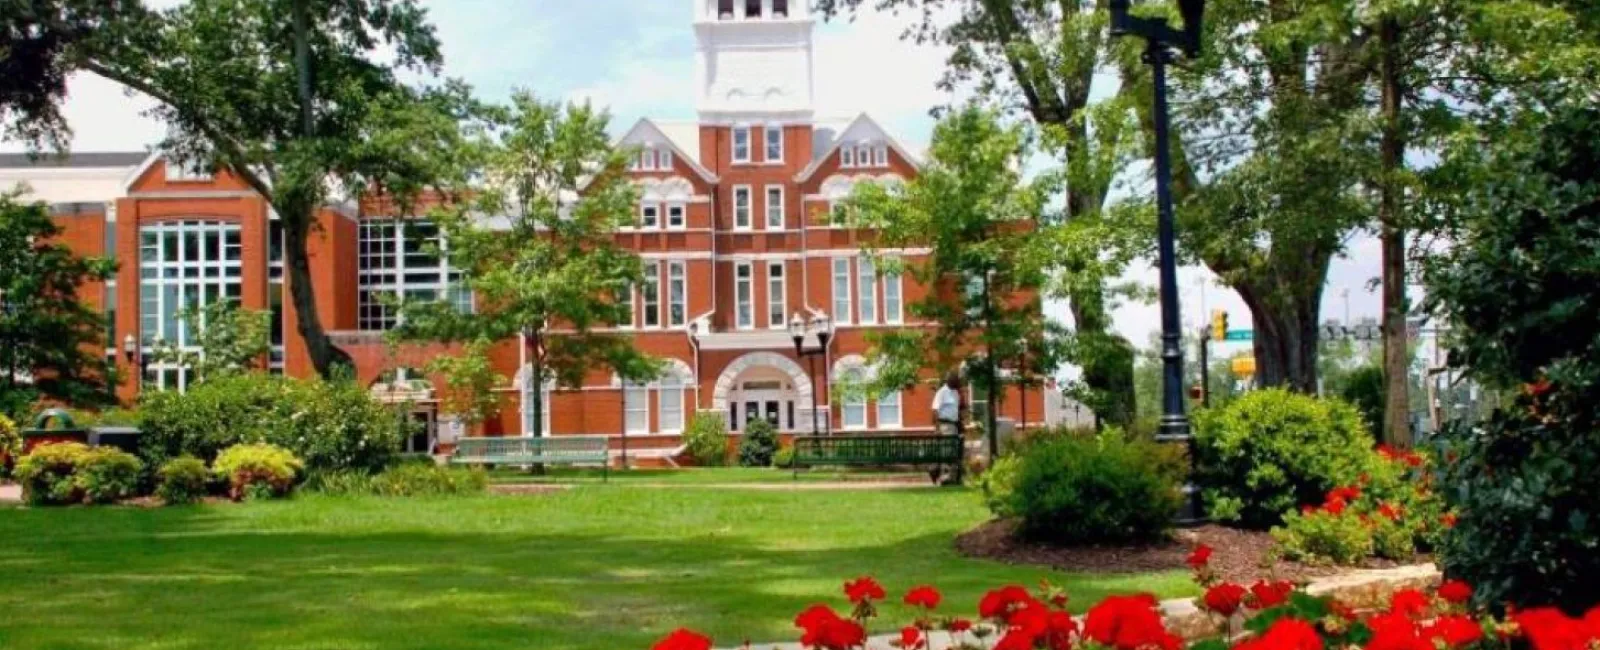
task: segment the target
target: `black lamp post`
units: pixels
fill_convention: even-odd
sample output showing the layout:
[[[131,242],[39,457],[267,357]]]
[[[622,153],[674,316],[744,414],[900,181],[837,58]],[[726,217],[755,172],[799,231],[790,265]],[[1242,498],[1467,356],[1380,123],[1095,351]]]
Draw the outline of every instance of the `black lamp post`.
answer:
[[[790,321],[788,329],[794,344],[797,357],[806,358],[808,365],[808,372],[814,384],[816,380],[815,357],[826,355],[828,343],[832,335],[831,321],[825,316],[816,316],[808,322],[797,312]],[[820,436],[818,409],[818,393],[821,386],[814,385],[812,391],[812,414],[813,436]],[[808,349],[804,347],[806,336],[814,332],[819,347]],[[828,371],[825,365],[823,386],[827,383],[826,375]]]
[[[1201,49],[1200,33],[1205,0],[1177,0],[1184,27],[1180,30],[1172,28],[1164,17],[1135,17],[1129,14],[1130,0],[1110,0],[1110,29],[1113,36],[1136,35],[1147,40],[1144,61],[1152,67],[1156,186],[1159,224],[1158,230],[1163,370],[1163,414],[1157,439],[1162,442],[1187,444],[1192,466],[1195,459],[1195,450],[1184,403],[1181,338],[1175,252],[1175,226],[1171,194],[1171,169],[1169,135],[1169,113],[1166,83],[1166,66],[1174,60],[1178,50],[1191,59],[1198,56]],[[1179,523],[1192,524],[1202,521],[1199,491],[1191,479],[1185,486],[1186,505],[1179,515]]]
[[[124,358],[131,367],[137,368],[138,375],[137,386],[142,390],[147,370],[148,361],[140,349],[137,338],[132,333],[125,335],[122,341],[122,353]]]

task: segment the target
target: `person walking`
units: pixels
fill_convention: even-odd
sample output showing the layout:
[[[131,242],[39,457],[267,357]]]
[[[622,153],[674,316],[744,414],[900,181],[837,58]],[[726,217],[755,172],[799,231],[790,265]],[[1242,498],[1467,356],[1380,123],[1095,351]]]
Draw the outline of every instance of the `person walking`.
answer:
[[[938,432],[945,435],[962,436],[962,420],[964,405],[961,394],[962,382],[959,373],[951,371],[946,377],[943,384],[935,394],[932,406]]]

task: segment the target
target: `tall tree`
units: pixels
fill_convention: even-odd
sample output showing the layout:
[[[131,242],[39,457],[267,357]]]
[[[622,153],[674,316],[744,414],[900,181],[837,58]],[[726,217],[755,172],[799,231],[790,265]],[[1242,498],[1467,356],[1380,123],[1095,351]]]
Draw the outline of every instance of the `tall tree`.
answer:
[[[115,272],[115,263],[104,258],[80,257],[55,238],[61,233],[44,203],[20,201],[18,191],[0,193],[0,408],[17,412],[41,397],[73,404],[100,404],[115,400],[109,393],[102,353],[106,346],[104,317],[81,302],[77,293],[84,282],[105,281]]]
[[[329,201],[350,199],[374,190],[402,196],[426,184],[428,147],[455,125],[435,114],[451,115],[462,102],[462,87],[451,85],[432,90],[411,89],[397,78],[401,71],[435,72],[441,63],[438,39],[415,0],[197,0],[134,20],[112,21],[68,51],[68,62],[156,99],[154,114],[168,125],[169,135],[163,146],[181,162],[229,171],[267,199],[284,224],[286,269],[297,329],[318,372],[326,376],[349,359],[326,334],[315,299],[306,249],[319,209]]]
[[[34,146],[47,145],[63,150],[71,130],[59,111],[65,97],[67,78],[72,71],[71,52],[114,24],[142,19],[148,15],[141,0],[0,0],[0,135],[22,140]]]
[[[1104,420],[1125,425],[1132,414],[1132,345],[1111,330],[1107,282],[1121,273],[1129,257],[1123,239],[1110,230],[1102,217],[1114,180],[1129,162],[1125,111],[1096,111],[1090,100],[1096,84],[1109,81],[1095,75],[1110,53],[1107,0],[1067,3],[1044,0],[987,0],[955,3],[937,0],[818,0],[817,7],[830,17],[869,5],[877,10],[921,9],[923,18],[905,35],[920,42],[952,46],[942,86],[949,90],[973,86],[978,95],[1008,109],[1021,110],[1042,128],[1047,152],[1065,162],[1066,199],[1062,218],[1040,231],[1056,245],[1053,289],[1068,297],[1077,343],[1072,357],[1083,368],[1084,396]]]
[[[638,192],[625,173],[630,155],[611,146],[606,130],[609,117],[586,106],[548,105],[519,90],[508,107],[489,107],[485,125],[446,160],[455,170],[440,177],[453,180],[440,188],[442,204],[429,213],[440,224],[451,265],[462,270],[463,289],[473,292],[477,308],[468,314],[445,302],[402,304],[403,324],[396,333],[402,339],[473,343],[524,337],[528,350],[531,389],[536,396],[548,382],[564,387],[580,387],[587,372],[606,367],[627,381],[651,380],[660,373],[660,362],[635,349],[629,336],[599,330],[632,321],[631,301],[617,299],[644,280],[640,258],[616,244],[613,231],[634,219]],[[542,399],[532,400],[534,435],[542,435]],[[484,354],[483,345],[467,345],[467,353]],[[479,364],[462,363],[451,365],[470,370]]]
[[[1038,295],[1046,277],[1034,232],[1051,191],[1050,177],[1024,182],[1018,163],[1032,152],[1021,126],[1003,126],[995,113],[971,105],[948,115],[935,127],[929,161],[902,190],[864,183],[847,202],[843,217],[853,226],[875,232],[867,251],[880,261],[878,266],[892,273],[905,272],[930,291],[907,306],[912,317],[934,325],[874,334],[869,359],[878,369],[874,390],[898,390],[915,384],[930,371],[938,377],[964,364],[975,385],[990,397],[985,420],[991,459],[998,453],[997,422],[1006,382],[1002,373],[1023,377],[1052,373],[1061,358],[1060,334],[1046,321]],[[927,246],[927,257],[906,261],[883,251]]]

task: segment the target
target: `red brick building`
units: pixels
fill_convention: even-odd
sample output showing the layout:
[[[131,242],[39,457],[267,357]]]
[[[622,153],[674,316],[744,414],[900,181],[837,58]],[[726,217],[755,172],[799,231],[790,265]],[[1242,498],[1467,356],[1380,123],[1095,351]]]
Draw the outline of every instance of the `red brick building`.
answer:
[[[501,413],[481,427],[487,435],[519,435],[532,429],[531,399],[542,394],[550,435],[603,434],[626,440],[633,454],[667,456],[680,447],[679,434],[696,411],[714,411],[737,431],[753,417],[769,418],[784,432],[810,433],[814,401],[821,430],[898,433],[932,431],[933,372],[927,385],[864,400],[830,396],[829,380],[872,371],[864,362],[869,332],[915,326],[907,308],[929,290],[906,277],[883,274],[860,251],[865,233],[833,225],[829,210],[859,182],[902,183],[916,175],[920,160],[866,114],[843,120],[820,119],[812,113],[813,20],[805,2],[778,0],[693,0],[697,55],[698,120],[681,122],[644,119],[628,128],[616,144],[639,150],[631,173],[642,188],[637,225],[617,232],[617,241],[641,255],[651,280],[633,290],[634,320],[627,328],[643,351],[669,360],[668,375],[646,386],[625,386],[604,372],[591,373],[582,387],[536,390],[522,381],[527,360],[520,340],[503,341],[493,352],[497,368],[507,380]],[[199,174],[180,169],[157,154],[79,154],[66,160],[0,157],[0,187],[28,181],[35,197],[54,203],[68,243],[85,254],[112,256],[121,263],[115,281],[83,292],[111,317],[106,353],[129,371],[117,394],[128,401],[147,389],[184,389],[187,370],[149,363],[140,377],[140,358],[156,340],[189,342],[179,310],[225,298],[274,314],[272,368],[295,377],[313,373],[286,296],[278,221],[266,201],[227,173]],[[332,204],[321,210],[309,250],[319,314],[339,345],[355,358],[357,378],[391,400],[415,402],[418,416],[434,425],[414,448],[448,444],[464,432],[442,413],[421,367],[445,350],[433,345],[390,349],[381,337],[396,321],[379,296],[390,293],[472,306],[448,260],[427,254],[425,243],[439,236],[427,221]],[[788,325],[796,318],[828,322],[832,334],[824,357],[797,357]],[[1045,391],[1010,392],[1002,416],[1025,427],[1046,420]],[[925,250],[890,251],[914,263]]]

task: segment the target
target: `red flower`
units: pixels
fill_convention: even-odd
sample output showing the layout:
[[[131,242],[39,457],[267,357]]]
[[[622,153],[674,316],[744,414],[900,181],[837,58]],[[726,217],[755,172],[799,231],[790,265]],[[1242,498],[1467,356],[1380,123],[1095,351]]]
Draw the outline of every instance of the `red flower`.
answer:
[[[909,626],[901,629],[900,647],[905,650],[918,650],[926,646],[926,639],[924,639],[920,630],[915,627]]]
[[[1404,615],[1396,612],[1392,612],[1368,618],[1367,624],[1372,634],[1365,650],[1436,650],[1431,642],[1421,636],[1416,622]]]
[[[1223,583],[1207,589],[1202,600],[1206,609],[1227,617],[1236,613],[1242,604],[1247,591],[1244,587],[1233,583]]]
[[[1286,581],[1277,581],[1269,583],[1265,581],[1259,581],[1250,587],[1250,597],[1247,604],[1252,608],[1259,610],[1267,609],[1286,603],[1289,596],[1294,590],[1294,585]]]
[[[883,588],[876,580],[869,576],[864,576],[844,584],[844,592],[852,603],[859,604],[868,600],[882,600],[887,596]]]
[[[1181,639],[1169,633],[1166,629],[1155,598],[1147,593],[1130,596],[1111,596],[1091,608],[1087,613],[1083,632],[1084,636],[1101,644],[1123,650],[1147,650],[1153,648],[1164,650],[1178,650],[1181,646]]]
[[[1448,512],[1441,515],[1440,522],[1446,529],[1454,528],[1458,520],[1457,514],[1453,512]]]
[[[684,628],[678,628],[653,646],[653,650],[710,650],[712,646],[712,640],[705,636]]]
[[[1285,617],[1274,622],[1265,633],[1255,639],[1238,645],[1235,650],[1323,650],[1324,645],[1320,636],[1312,625],[1300,619]]]
[[[1203,543],[1196,546],[1186,560],[1187,564],[1192,568],[1197,570],[1208,564],[1214,549]]]
[[[956,633],[960,633],[968,631],[972,629],[972,623],[970,620],[957,618],[952,620],[947,624],[946,628],[949,632]]]
[[[1008,585],[988,592],[980,599],[979,610],[980,617],[988,619],[997,618],[1006,619],[1014,608],[1033,601],[1033,598],[1025,588],[1017,585]]]
[[[1004,634],[992,650],[1033,650],[1036,638],[1035,636],[1020,628],[1010,628]]]
[[[1456,648],[1479,641],[1484,637],[1483,629],[1481,624],[1469,617],[1460,615],[1450,615],[1437,618],[1432,624],[1423,628],[1420,634],[1431,643],[1441,640],[1446,648]]]
[[[1470,600],[1473,594],[1473,588],[1467,583],[1460,580],[1450,580],[1442,584],[1437,591],[1437,595],[1444,600],[1451,603],[1462,604]]]
[[[803,630],[801,644],[808,647],[826,648],[828,650],[845,650],[861,645],[865,638],[865,631],[858,623],[840,618],[829,606],[819,604],[807,609],[796,618],[795,625]]]
[[[1051,611],[1048,616],[1043,637],[1046,646],[1051,650],[1068,650],[1072,645],[1075,636],[1079,629],[1077,622],[1070,613],[1062,611]]]
[[[906,604],[931,610],[937,608],[942,599],[941,593],[932,586],[922,585],[908,591],[904,598]]]
[[[1379,515],[1391,521],[1398,521],[1401,515],[1401,509],[1387,502],[1384,502],[1379,505],[1378,512]]]
[[[1358,500],[1362,493],[1361,488],[1356,486],[1344,486],[1335,488],[1327,493],[1326,499],[1329,501],[1340,500],[1347,502],[1352,502]]]
[[[1329,499],[1323,506],[1324,511],[1331,515],[1337,516],[1343,513],[1348,504],[1342,499]]]
[[[1392,595],[1390,609],[1392,613],[1414,619],[1423,618],[1428,612],[1430,601],[1426,595],[1415,589],[1403,589]]]
[[[1543,607],[1516,612],[1511,616],[1535,650],[1585,650],[1593,642],[1600,639],[1600,625],[1596,625],[1600,618],[1595,609],[1591,609],[1583,620],[1571,618],[1557,608]]]
[[[1347,603],[1337,600],[1330,600],[1329,605],[1330,612],[1346,621],[1353,621],[1357,620],[1358,616],[1354,609]]]

